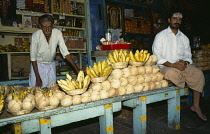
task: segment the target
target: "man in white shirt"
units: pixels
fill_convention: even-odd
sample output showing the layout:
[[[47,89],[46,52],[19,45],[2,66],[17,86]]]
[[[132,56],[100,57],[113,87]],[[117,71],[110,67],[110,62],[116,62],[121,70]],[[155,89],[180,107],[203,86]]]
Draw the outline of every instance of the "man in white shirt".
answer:
[[[202,71],[192,65],[191,66],[192,62],[191,56],[192,57],[189,39],[179,30],[179,28],[181,24],[183,16],[181,11],[177,10],[173,10],[175,11],[172,11],[169,17],[168,16],[169,27],[162,31],[157,34],[153,43],[152,49],[154,54],[158,56],[158,60],[157,64],[161,67],[161,71],[164,75],[164,78],[171,81],[176,85],[180,87],[184,88],[185,82],[187,83],[188,87],[190,87],[193,91],[193,104],[191,107],[192,111],[197,113],[197,114],[203,121],[207,121],[206,117],[202,112],[199,105],[201,92],[203,91],[203,88],[205,83],[205,79]]]
[[[53,28],[54,21],[53,17],[50,15],[42,15],[44,16],[40,16],[38,22],[39,20],[40,29],[33,33],[32,35],[32,39],[30,49],[31,70],[30,71],[29,86],[32,87],[36,86],[41,87],[49,87],[50,84],[56,82],[56,72],[55,63],[54,59],[56,55],[56,49],[58,44],[61,53],[63,57],[67,59],[71,64],[73,66],[77,73],[79,72],[79,68],[76,65],[72,59],[68,50],[65,44],[63,37],[62,32],[57,29]]]

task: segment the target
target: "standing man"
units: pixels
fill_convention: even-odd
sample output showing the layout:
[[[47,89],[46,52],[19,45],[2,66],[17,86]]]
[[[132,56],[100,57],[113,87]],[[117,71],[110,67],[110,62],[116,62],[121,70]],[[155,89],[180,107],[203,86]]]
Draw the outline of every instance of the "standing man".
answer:
[[[63,57],[67,59],[71,64],[73,66],[77,73],[79,72],[79,68],[76,65],[72,59],[68,50],[65,44],[62,33],[57,29],[53,28],[54,21],[53,17],[50,15],[42,15],[44,16],[40,16],[38,21],[39,23],[40,29],[33,33],[32,36],[32,40],[30,48],[30,55],[31,65],[29,82],[29,86],[32,87],[36,86],[41,87],[49,87],[49,86],[52,82],[55,83],[56,81],[56,70],[55,63],[54,59],[56,55],[56,49],[58,44],[61,53]]]
[[[179,28],[181,24],[183,16],[181,11],[176,9],[172,11],[169,15],[168,19],[169,27],[162,31],[157,34],[154,40],[152,48],[154,54],[158,56],[158,60],[157,64],[161,67],[161,71],[164,75],[164,78],[171,81],[176,85],[180,87],[184,88],[185,82],[187,83],[188,87],[192,89],[193,91],[193,104],[191,107],[192,111],[197,113],[198,117],[202,119],[203,121],[207,121],[207,117],[203,114],[199,104],[200,100],[201,93],[203,89],[205,83],[205,79],[202,71],[192,65],[191,66],[192,62],[191,56],[192,57],[189,39],[179,30]]]

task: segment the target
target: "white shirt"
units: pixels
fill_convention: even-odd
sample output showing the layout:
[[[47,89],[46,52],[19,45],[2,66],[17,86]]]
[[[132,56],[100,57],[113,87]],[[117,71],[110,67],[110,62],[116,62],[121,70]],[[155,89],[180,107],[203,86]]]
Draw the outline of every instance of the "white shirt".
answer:
[[[152,48],[153,54],[158,56],[158,60],[157,65],[161,67],[163,63],[164,63],[167,61],[173,63],[174,63],[180,59],[184,60],[185,61],[189,61],[191,65],[192,63],[192,61],[191,56],[192,58],[191,50],[188,37],[185,35],[179,30],[178,29],[178,33],[175,35],[170,28],[169,26],[168,28],[158,33],[155,38]]]
[[[32,36],[32,40],[30,48],[30,59],[31,61],[35,61],[43,63],[49,63],[53,62],[56,55],[56,49],[58,44],[59,46],[60,51],[64,58],[65,58],[65,56],[69,54],[69,52],[65,44],[62,33],[57,29],[54,28],[52,31],[51,37],[50,38],[49,43],[48,43],[44,34],[42,30],[40,29],[33,33]]]

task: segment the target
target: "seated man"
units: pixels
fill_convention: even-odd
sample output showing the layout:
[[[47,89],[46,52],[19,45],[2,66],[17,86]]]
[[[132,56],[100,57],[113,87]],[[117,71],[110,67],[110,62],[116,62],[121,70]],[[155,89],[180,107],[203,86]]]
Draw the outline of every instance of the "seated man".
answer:
[[[207,117],[203,114],[199,104],[200,100],[200,96],[203,89],[205,83],[205,79],[202,71],[192,65],[191,66],[192,62],[191,56],[192,58],[191,50],[188,37],[182,33],[179,29],[180,26],[182,21],[182,16],[183,18],[182,12],[178,10],[174,10],[169,14],[168,21],[170,25],[169,26],[169,27],[162,31],[157,34],[154,40],[152,48],[154,54],[158,56],[158,61],[157,63],[160,68],[161,66],[161,73],[163,73],[165,78],[166,79],[171,81],[177,86],[184,88],[185,82],[187,83],[188,87],[192,89],[193,91],[193,104],[191,107],[192,111],[197,113],[197,114],[203,121],[207,121]]]

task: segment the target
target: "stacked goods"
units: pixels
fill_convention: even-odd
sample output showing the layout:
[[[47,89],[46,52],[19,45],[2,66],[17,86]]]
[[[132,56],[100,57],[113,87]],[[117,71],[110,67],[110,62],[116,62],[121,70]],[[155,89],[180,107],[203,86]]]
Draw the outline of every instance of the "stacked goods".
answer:
[[[24,87],[18,86],[11,86],[10,92],[7,96],[8,107],[7,111],[13,115],[20,115],[24,114],[29,113],[34,109],[35,105],[35,96],[33,95],[34,93],[34,89],[30,88],[29,89]]]
[[[127,67],[128,63],[129,59],[130,61],[130,55],[129,57],[126,50],[123,51],[122,48],[119,52],[115,49],[112,55],[110,52],[108,55],[108,59],[114,69],[120,68],[124,68]]]
[[[63,90],[68,94],[71,95],[80,94],[86,91],[88,86],[90,82],[90,76],[88,75],[84,76],[84,72],[82,71],[81,70],[78,74],[77,79],[75,80],[73,80],[71,76],[67,73],[66,76],[67,77],[66,80],[61,80],[63,79],[57,80],[58,84],[61,88]]]
[[[69,106],[73,104],[74,105],[82,103],[82,100],[83,94],[87,89],[90,83],[90,76],[88,75],[85,76],[83,71],[80,71],[78,75],[76,80],[73,80],[71,76],[68,74],[66,74],[67,80],[66,78],[66,82],[65,80],[61,80],[61,79],[57,81],[59,86],[69,95],[66,95],[62,98],[61,103],[61,105],[65,107],[68,106]]]
[[[94,101],[107,98],[116,96],[117,94],[116,89],[112,88],[111,89],[111,84],[108,80],[104,80],[106,81],[100,82],[92,83],[89,88],[88,91],[88,92],[90,95],[91,101]]]
[[[128,62],[132,64],[133,65],[127,66],[129,67],[114,69],[111,74],[108,78],[108,80],[110,84],[110,88],[114,89],[116,90],[118,95],[122,95],[140,92],[143,91],[153,90],[159,88],[168,86],[168,82],[165,80],[163,80],[164,75],[159,72],[160,69],[156,66],[155,65],[157,61],[157,56],[155,55],[150,55],[147,50],[141,50],[139,53],[138,49],[134,55],[132,54],[134,53],[130,52],[130,61],[133,61],[134,65],[132,62]],[[142,62],[146,65],[143,66],[143,64],[139,65],[140,64],[135,64],[134,62]],[[103,88],[98,85],[97,89]],[[92,90],[95,90],[92,86]]]
[[[208,58],[210,55],[210,49],[203,49],[201,50],[193,51],[192,55],[193,65],[197,67],[201,70],[203,71],[208,70],[210,70],[210,59]]]
[[[108,75],[112,72],[112,67],[107,64],[109,63],[105,60],[101,62],[99,60],[97,65],[96,61],[95,63],[94,61],[93,68],[89,67],[86,68],[86,72],[88,76],[89,75],[91,78],[91,82],[101,82],[107,79]]]
[[[58,106],[65,95],[65,93],[57,89],[49,88],[43,88],[41,89],[36,87],[35,100],[36,104],[36,108],[41,111],[43,111],[53,109],[57,107],[58,107]]]
[[[93,68],[87,68],[86,70],[87,74],[90,74],[91,78],[91,82],[92,82],[88,90],[88,91],[81,95],[82,98],[81,99],[82,103],[91,102],[89,101],[94,101],[107,98],[110,97],[114,97],[115,95],[115,89],[111,89],[110,87],[110,83],[107,79],[108,75],[109,76],[113,69],[112,66],[108,65],[108,61],[106,60],[105,60],[101,62],[99,60],[98,64],[94,63]],[[95,75],[94,76],[94,77],[91,76]]]

